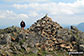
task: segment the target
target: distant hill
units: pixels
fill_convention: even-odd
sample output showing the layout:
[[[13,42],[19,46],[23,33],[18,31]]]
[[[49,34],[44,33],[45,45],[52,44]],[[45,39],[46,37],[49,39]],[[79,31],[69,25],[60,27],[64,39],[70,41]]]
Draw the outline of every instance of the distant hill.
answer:
[[[76,26],[79,30],[80,30],[84,32],[84,23],[81,23]]]
[[[73,25],[76,26],[80,31],[84,32],[84,23],[81,23],[77,25]],[[65,28],[71,29],[70,28],[71,25],[61,25]]]

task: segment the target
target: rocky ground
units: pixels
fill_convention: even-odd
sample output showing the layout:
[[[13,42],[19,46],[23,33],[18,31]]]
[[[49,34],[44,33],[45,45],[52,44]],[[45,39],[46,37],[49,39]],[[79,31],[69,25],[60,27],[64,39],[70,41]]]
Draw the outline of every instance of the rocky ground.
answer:
[[[70,52],[84,52],[84,32],[79,31],[75,26],[71,26],[71,29],[68,29],[64,28],[57,23],[58,22],[53,22],[52,19],[46,16],[38,20],[33,24],[32,25],[30,28],[26,29],[24,29],[24,30],[18,27],[16,27],[14,26],[3,29],[0,29],[0,56],[70,56],[69,53]],[[80,55],[78,56],[83,56],[84,54]],[[75,56],[77,56],[76,54]]]

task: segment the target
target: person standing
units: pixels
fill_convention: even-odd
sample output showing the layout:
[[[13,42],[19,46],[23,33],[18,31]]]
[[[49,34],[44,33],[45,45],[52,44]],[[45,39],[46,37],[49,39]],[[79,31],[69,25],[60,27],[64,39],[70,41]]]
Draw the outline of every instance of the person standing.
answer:
[[[20,24],[20,25],[23,30],[25,26],[25,22],[22,20]]]

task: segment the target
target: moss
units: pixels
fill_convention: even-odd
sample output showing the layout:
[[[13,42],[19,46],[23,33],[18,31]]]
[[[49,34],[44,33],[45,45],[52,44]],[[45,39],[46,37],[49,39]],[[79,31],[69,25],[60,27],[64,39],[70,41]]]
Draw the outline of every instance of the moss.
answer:
[[[24,39],[20,41],[19,44],[22,45],[25,41],[25,39]]]
[[[25,50],[23,49],[21,49],[21,52],[25,52]]]
[[[37,56],[37,54],[31,53],[28,54],[28,55],[25,56]]]
[[[48,55],[48,52],[47,51],[39,50],[38,53],[39,54],[42,56],[46,56],[47,53]]]
[[[16,54],[18,55],[13,55],[16,56],[25,56],[21,54]]]

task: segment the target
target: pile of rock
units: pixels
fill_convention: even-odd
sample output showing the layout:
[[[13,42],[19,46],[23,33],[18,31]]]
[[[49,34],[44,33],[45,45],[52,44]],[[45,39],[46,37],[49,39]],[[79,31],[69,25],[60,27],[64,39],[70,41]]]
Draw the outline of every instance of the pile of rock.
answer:
[[[39,43],[36,44],[37,48],[42,49],[43,47],[43,49],[48,51],[59,50],[63,49],[69,51],[78,51],[73,49],[75,49],[74,46],[72,46],[76,44],[76,40],[73,40],[71,39],[76,37],[72,34],[77,34],[74,32],[78,32],[77,28],[76,28],[73,26],[71,26],[71,30],[67,29],[65,29],[58,24],[57,22],[53,22],[52,19],[47,16],[45,16],[39,20],[36,22],[34,22],[36,23],[32,25],[29,29],[30,33],[31,31],[37,33],[37,35],[39,35],[43,38],[47,40],[43,41],[45,42]],[[72,43],[71,44],[71,42],[72,42]],[[72,45],[72,44],[73,44],[73,45]]]
[[[37,32],[40,34],[39,31],[42,33],[43,31],[49,34],[51,34],[52,32],[53,36],[56,32],[54,32],[60,29],[62,29],[62,28],[57,22],[53,22],[52,19],[46,16],[44,17],[41,19],[36,21],[38,22],[35,22],[35,24],[31,24],[33,25],[29,28],[29,30]]]
[[[21,28],[13,26],[11,27],[9,27],[5,29],[0,29],[0,55],[12,56],[16,54],[16,55],[18,54],[22,54],[20,55],[25,54],[29,55],[27,54],[32,53],[33,53],[41,55],[39,52],[40,52],[40,50],[51,52],[52,51],[59,51],[57,50],[66,51],[84,51],[84,32],[79,31],[76,27],[72,26],[71,25],[71,29],[66,29],[60,26],[57,22],[53,22],[52,19],[47,16],[45,16],[33,24],[32,25],[31,27],[27,29],[21,30]]]

